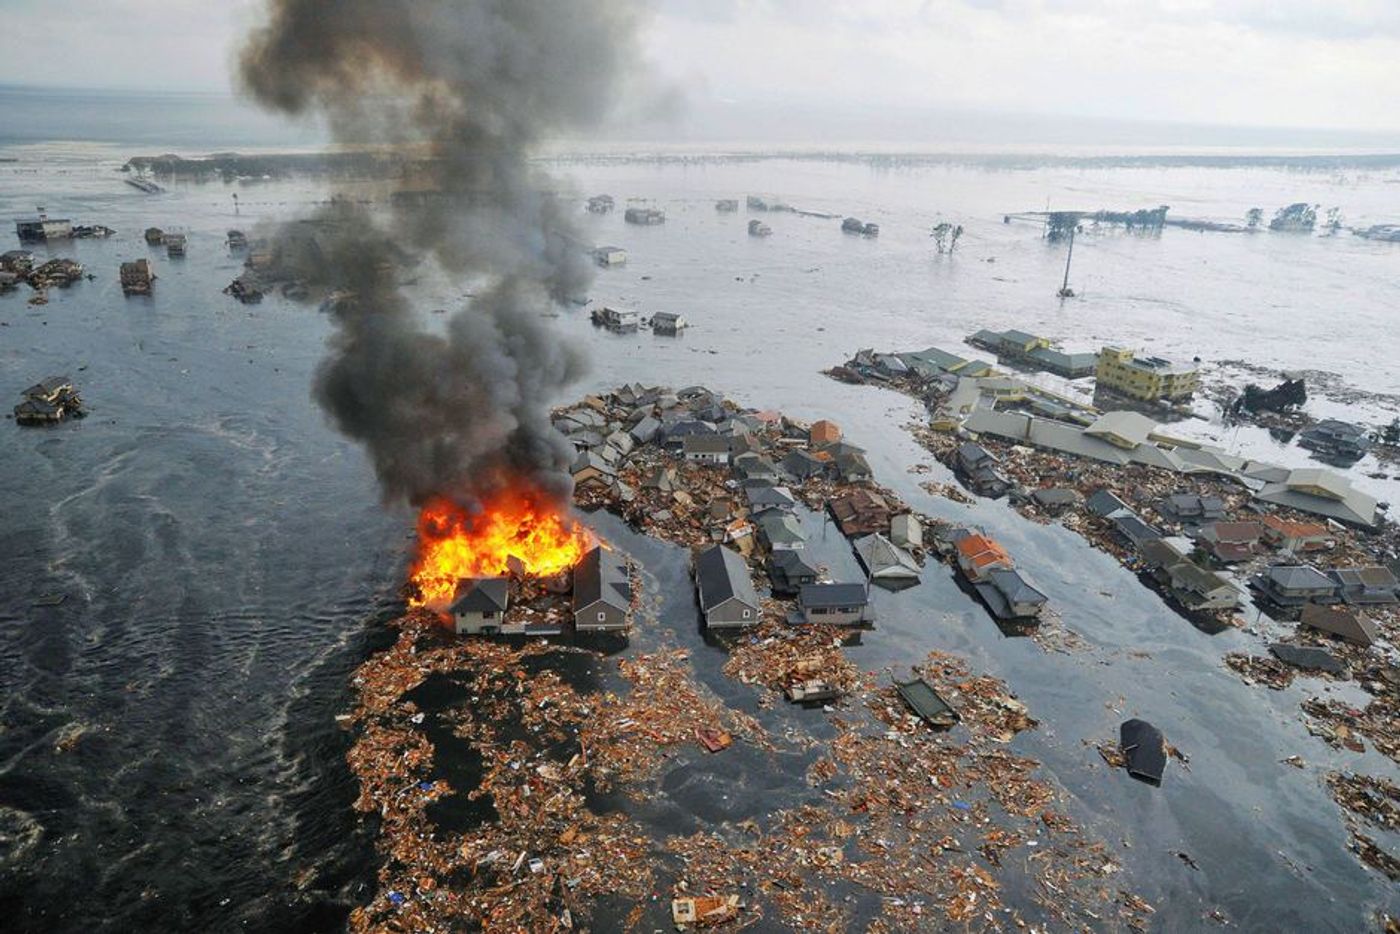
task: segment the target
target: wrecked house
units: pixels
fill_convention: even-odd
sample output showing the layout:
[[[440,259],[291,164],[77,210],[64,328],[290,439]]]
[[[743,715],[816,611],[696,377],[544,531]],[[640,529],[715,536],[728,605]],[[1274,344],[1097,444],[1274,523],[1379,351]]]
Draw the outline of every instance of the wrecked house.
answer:
[[[1278,549],[1296,554],[1327,549],[1332,544],[1333,536],[1327,526],[1319,523],[1298,522],[1286,520],[1274,515],[1265,515],[1258,520],[1263,529],[1263,537],[1266,542]]]
[[[734,475],[747,486],[754,485],[776,485],[779,479],[777,467],[772,461],[760,454],[746,453],[735,456],[733,460]]]
[[[1105,489],[1100,489],[1089,496],[1086,502],[1086,508],[1093,514],[1101,518],[1106,518],[1118,512],[1130,512],[1131,510],[1127,503],[1109,490]]]
[[[612,212],[615,206],[615,200],[611,195],[605,194],[590,197],[587,202],[587,209],[590,213],[599,214],[604,214]]]
[[[164,243],[167,249],[167,255],[170,257],[182,257],[186,255],[187,241],[186,235],[182,233],[171,233],[167,232],[164,236]]]
[[[799,520],[793,514],[777,509],[767,509],[753,517],[761,541],[766,548],[774,552],[782,550],[799,550],[806,547],[807,537]]]
[[[999,471],[1000,462],[998,458],[981,446],[970,442],[960,444],[956,452],[955,468],[957,473],[971,491],[979,495],[994,498],[1004,495],[1010,490],[1012,483]]]
[[[596,546],[584,555],[574,569],[572,610],[575,629],[579,631],[621,631],[629,628],[632,597],[632,585],[627,565],[617,554],[601,546]]]
[[[655,225],[664,224],[667,216],[663,210],[648,208],[633,207],[625,209],[624,218],[626,223],[638,225]]]
[[[1265,528],[1260,522],[1246,521],[1231,522],[1221,521],[1203,525],[1195,530],[1195,538],[1200,548],[1218,563],[1228,565],[1247,561],[1256,553]]]
[[[987,578],[993,570],[1014,570],[1014,564],[1010,556],[1000,544],[985,535],[973,533],[962,537],[956,542],[956,564],[967,579],[974,584]]]
[[[1279,480],[1267,483],[1254,494],[1258,501],[1291,508],[1310,514],[1332,519],[1356,527],[1370,529],[1376,527],[1378,504],[1375,498],[1357,489],[1345,478],[1333,472],[1317,468],[1303,468],[1289,471]]]
[[[1379,631],[1375,623],[1348,607],[1308,603],[1302,607],[1300,625],[1305,628],[1335,636],[1355,645],[1370,646],[1379,638]]]
[[[688,322],[682,315],[671,312],[656,312],[652,318],[652,329],[654,333],[665,335],[676,335],[688,327]]]
[[[162,244],[164,240],[164,232],[161,228],[155,227],[149,227],[144,232],[144,239],[147,244],[153,246],[157,246]]]
[[[772,232],[772,228],[767,224],[757,219],[753,219],[749,221],[747,229],[749,236],[762,238],[771,236]]]
[[[873,471],[864,454],[857,452],[837,453],[832,459],[830,472],[836,480],[850,483],[867,482],[873,479]]]
[[[1319,454],[1324,459],[1347,463],[1353,463],[1366,455],[1370,447],[1370,441],[1362,427],[1335,419],[1325,419],[1301,432],[1298,437],[1299,446]]]
[[[1326,573],[1336,583],[1341,600],[1348,604],[1392,604],[1400,602],[1400,583],[1388,568],[1381,566],[1335,568]]]
[[[595,248],[592,252],[592,257],[597,265],[603,267],[609,267],[623,265],[627,262],[628,256],[626,250],[620,247],[608,245]]]
[[[507,577],[463,580],[459,585],[456,598],[449,609],[453,619],[455,632],[460,635],[473,634],[491,635],[503,633],[504,619],[510,603],[510,584]]]
[[[81,279],[84,273],[84,267],[75,260],[67,258],[56,258],[45,262],[29,272],[26,280],[33,288],[41,290],[51,286],[66,287]]]
[[[1338,585],[1333,579],[1309,565],[1271,566],[1250,581],[1250,585],[1276,605],[1283,607],[1300,607],[1309,602],[1324,603],[1334,603],[1337,599]]]
[[[231,229],[226,232],[226,244],[229,250],[235,252],[242,252],[248,248],[248,241],[246,235],[241,230]]]
[[[950,729],[959,722],[960,718],[956,711],[947,703],[927,681],[922,678],[917,678],[907,681],[896,681],[895,686],[900,696],[911,709],[932,728],[943,730]]]
[[[728,628],[754,625],[759,619],[759,600],[751,579],[747,563],[741,555],[725,546],[716,544],[701,550],[694,559],[694,575],[699,603],[707,628]]]
[[[1167,759],[1166,742],[1159,729],[1147,722],[1139,719],[1132,719],[1123,723],[1120,728],[1120,749],[1125,761],[1126,768],[1131,776],[1154,786],[1160,786]]]
[[[797,596],[803,586],[816,583],[820,572],[805,560],[801,552],[794,550],[778,550],[771,553],[766,564],[772,587],[774,596],[785,597]]]
[[[1161,515],[1177,522],[1195,524],[1218,521],[1225,517],[1225,503],[1219,496],[1204,495],[1188,492],[1180,492],[1167,495],[1155,505]]]
[[[22,277],[28,274],[34,266],[34,254],[28,250],[18,249],[8,251],[0,255],[0,270],[12,273]]]
[[[1142,555],[1155,580],[1169,589],[1172,596],[1183,606],[1190,610],[1232,610],[1240,605],[1240,594],[1233,584],[1219,575],[1201,567],[1164,540],[1147,541],[1142,547]]]
[[[38,218],[16,221],[16,233],[21,243],[32,242],[43,242],[55,240],[68,239],[73,236],[73,225],[69,219],[50,218],[41,211]]]
[[[828,502],[828,508],[841,531],[849,538],[885,532],[889,527],[893,509],[883,496],[871,490],[855,489]]]
[[[1031,502],[1039,509],[1050,516],[1057,516],[1074,506],[1080,501],[1080,496],[1077,491],[1067,488],[1044,488],[1033,491],[1030,495]]]
[[[923,548],[923,530],[918,518],[911,513],[905,513],[892,517],[891,522],[889,539],[895,545],[902,548]]]
[[[1107,518],[1115,535],[1122,543],[1139,550],[1147,543],[1162,538],[1162,533],[1131,511],[1114,513]]]
[[[1023,572],[1014,569],[995,567],[985,573],[986,578],[973,584],[974,589],[983,600],[996,619],[1006,622],[1038,618],[1049,599]]]
[[[615,468],[594,450],[581,451],[570,471],[576,489],[583,490],[594,488],[599,489],[611,489],[617,481]]]
[[[686,461],[719,465],[729,464],[730,455],[730,439],[724,436],[709,434],[696,434],[683,437],[681,446],[682,456]]]
[[[921,572],[919,565],[908,552],[894,544],[882,534],[875,533],[855,540],[853,544],[855,552],[869,579],[873,581],[897,584],[918,582]]]
[[[14,416],[17,423],[23,425],[40,425],[58,422],[68,417],[81,417],[85,415],[80,398],[70,379],[65,376],[52,376],[23,391],[21,403],[14,408]]]
[[[591,316],[593,323],[600,325],[616,333],[628,333],[637,331],[640,326],[640,315],[634,310],[606,307],[592,311]]]
[[[152,271],[148,260],[143,258],[130,262],[121,263],[119,275],[121,285],[124,295],[151,295],[153,281],[156,277]]]
[[[738,211],[739,203],[737,199],[720,199],[715,202],[715,208],[717,212],[724,213],[733,213]]]
[[[801,449],[791,451],[781,460],[779,465],[785,473],[800,481],[824,476],[827,471],[827,463],[806,451]]]
[[[798,619],[804,623],[848,626],[874,623],[874,611],[869,602],[869,594],[866,585],[861,583],[813,583],[801,587],[798,596]]]

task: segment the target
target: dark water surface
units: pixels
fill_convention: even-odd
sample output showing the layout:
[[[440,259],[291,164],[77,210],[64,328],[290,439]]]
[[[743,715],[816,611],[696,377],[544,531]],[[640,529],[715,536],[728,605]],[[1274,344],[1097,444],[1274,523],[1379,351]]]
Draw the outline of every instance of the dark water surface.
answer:
[[[52,372],[72,375],[93,410],[88,420],[37,431],[0,423],[0,904],[9,930],[337,929],[373,866],[333,717],[348,702],[347,679],[393,613],[410,524],[403,510],[383,510],[362,453],[327,427],[307,392],[328,326],[314,311],[274,298],[247,308],[218,293],[240,266],[222,244],[225,229],[293,214],[323,195],[295,184],[186,187],[151,198],[124,186],[113,167],[136,150],[42,144],[5,149],[20,162],[0,164],[0,218],[48,210],[120,230],[115,239],[58,245],[97,275],[31,309],[26,290],[0,298],[0,402]],[[1053,301],[1063,257],[1028,228],[1002,225],[1001,212],[1045,206],[1172,204],[1183,212],[1234,218],[1254,203],[1340,202],[1357,222],[1400,221],[1398,179],[1251,169],[981,171],[974,168],[889,172],[852,165],[766,163],[714,167],[569,166],[583,190],[660,199],[670,214],[664,228],[625,228],[619,215],[599,221],[596,238],[631,250],[630,265],[602,274],[594,297],[686,313],[697,326],[679,341],[600,334],[575,310],[557,317],[561,337],[589,347],[595,365],[586,390],[625,381],[707,384],[747,404],[836,419],[870,454],[878,476],[926,513],[986,525],[1045,586],[1058,613],[1091,648],[1065,656],[1003,635],[942,567],[930,565],[920,588],[876,596],[880,627],[849,651],[864,669],[910,665],[933,647],[962,654],[1018,691],[1043,726],[1017,740],[1073,798],[1072,813],[1113,846],[1132,887],[1158,906],[1158,930],[1192,930],[1215,907],[1246,930],[1361,930],[1377,908],[1400,909],[1395,890],[1349,855],[1341,816],[1321,783],[1327,768],[1343,766],[1395,776],[1388,759],[1335,752],[1304,732],[1296,708],[1315,681],[1277,692],[1243,686],[1219,661],[1230,649],[1261,649],[1256,634],[1201,634],[1113,561],[1059,526],[1034,526],[996,502],[967,507],[924,495],[907,468],[932,461],[901,428],[919,412],[907,399],[876,389],[835,384],[817,373],[859,347],[947,346],[981,326],[1049,330],[1078,350],[1112,338],[1180,355],[1336,370],[1371,392],[1400,392],[1400,338],[1394,328],[1400,247],[1347,238],[1224,237],[1168,230],[1159,237],[1084,238],[1082,302]],[[665,623],[691,640],[697,673],[714,691],[747,709],[753,694],[718,673],[724,656],[687,623],[692,607],[681,553],[598,518],[604,531],[647,564]],[[677,768],[656,821],[690,829],[768,809],[757,766],[742,781],[708,766]],[[1092,747],[1131,715],[1153,720],[1191,759],[1155,790],[1107,770]],[[884,228],[875,242],[841,236],[834,221],[770,216],[774,237],[758,242],[743,235],[745,216],[716,217],[711,198],[776,193],[802,206],[860,215]],[[152,299],[123,299],[115,276],[119,261],[151,255],[159,277]],[[1308,462],[1265,437],[1199,422],[1191,430],[1278,461]],[[929,257],[926,228],[941,214],[969,228],[955,259]],[[172,261],[140,240],[146,225],[185,228],[190,256]],[[447,307],[465,292],[423,273],[423,307]],[[1395,482],[1364,479],[1365,461],[1353,477],[1392,499]],[[1295,753],[1309,762],[1303,771],[1278,764]],[[67,596],[56,608],[33,605],[49,593]],[[781,714],[820,724],[820,711]]]

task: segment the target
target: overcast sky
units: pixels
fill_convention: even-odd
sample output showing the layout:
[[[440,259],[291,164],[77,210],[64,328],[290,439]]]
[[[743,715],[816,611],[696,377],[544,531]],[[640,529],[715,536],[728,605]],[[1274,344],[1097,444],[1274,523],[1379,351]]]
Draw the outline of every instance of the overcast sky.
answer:
[[[655,11],[645,34],[645,56],[699,107],[722,103],[870,109],[948,108],[1051,115],[1061,114],[1231,125],[1400,130],[1400,0],[654,0]],[[259,0],[0,0],[0,29],[5,34],[0,83],[228,91],[231,58],[241,35],[258,17]]]

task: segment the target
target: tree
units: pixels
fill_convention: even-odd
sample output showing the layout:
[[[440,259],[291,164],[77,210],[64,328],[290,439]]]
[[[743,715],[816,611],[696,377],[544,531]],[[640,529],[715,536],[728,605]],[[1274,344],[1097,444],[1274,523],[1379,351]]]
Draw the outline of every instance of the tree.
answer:
[[[1257,228],[1262,221],[1264,212],[1261,208],[1255,207],[1248,210],[1245,216],[1248,228]]]
[[[1340,230],[1343,224],[1343,221],[1340,207],[1331,207],[1326,213],[1326,228],[1333,234]]]
[[[1053,242],[1069,236],[1071,232],[1077,229],[1082,219],[1082,214],[1078,212],[1051,212],[1047,217],[1047,238]]]
[[[932,228],[931,235],[935,240],[936,249],[938,254],[951,254],[955,250],[957,242],[963,232],[963,227],[946,222],[942,222]]]
[[[1280,231],[1312,231],[1315,226],[1318,205],[1309,205],[1301,202],[1288,205],[1278,210],[1269,225],[1271,230]]]
[[[1400,417],[1397,417],[1380,431],[1380,440],[1383,444],[1394,447],[1400,447]]]

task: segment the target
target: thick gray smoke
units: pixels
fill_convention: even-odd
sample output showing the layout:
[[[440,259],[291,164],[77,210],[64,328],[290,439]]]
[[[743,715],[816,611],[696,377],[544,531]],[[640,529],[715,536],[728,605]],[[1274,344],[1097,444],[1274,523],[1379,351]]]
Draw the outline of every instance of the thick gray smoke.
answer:
[[[550,305],[584,294],[592,275],[569,213],[547,194],[550,181],[532,172],[528,158],[543,137],[589,128],[606,112],[621,70],[635,58],[637,4],[622,0],[269,0],[268,21],[251,35],[241,55],[240,79],[259,102],[292,115],[323,115],[340,141],[422,147],[426,172],[414,197],[400,197],[389,221],[342,203],[324,211],[321,279],[356,294],[335,311],[338,330],[316,377],[315,396],[340,429],[369,450],[387,499],[419,504],[441,495],[468,506],[507,480],[524,478],[560,496],[567,495],[570,449],[548,425],[548,403],[582,372],[582,358],[553,335],[539,314]],[[451,273],[481,284],[469,306],[453,314],[442,335],[428,331],[397,287],[391,262],[397,244],[430,253]]]

